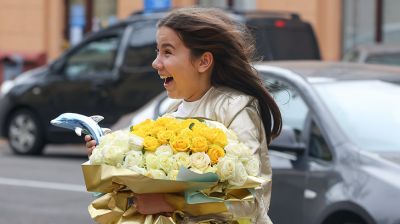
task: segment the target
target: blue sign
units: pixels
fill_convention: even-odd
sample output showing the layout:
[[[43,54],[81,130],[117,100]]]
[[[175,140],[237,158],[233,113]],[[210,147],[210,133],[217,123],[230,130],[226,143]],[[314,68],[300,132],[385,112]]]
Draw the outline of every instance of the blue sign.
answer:
[[[166,10],[170,9],[171,5],[171,0],[145,0],[144,3],[144,11],[146,12],[150,12],[157,11]]]
[[[69,20],[70,26],[74,26],[81,27],[85,26],[86,22],[85,13],[85,9],[83,5],[81,4],[72,4],[70,8],[70,13]]]

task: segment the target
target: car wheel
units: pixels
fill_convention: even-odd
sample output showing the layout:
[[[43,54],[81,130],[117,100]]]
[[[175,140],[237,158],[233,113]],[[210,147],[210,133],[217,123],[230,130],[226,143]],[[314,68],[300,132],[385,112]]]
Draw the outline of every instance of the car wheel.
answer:
[[[12,114],[8,124],[8,138],[9,144],[13,152],[17,154],[24,155],[37,155],[42,153],[45,144],[43,132],[40,125],[38,118],[35,114],[28,110],[20,110]]]

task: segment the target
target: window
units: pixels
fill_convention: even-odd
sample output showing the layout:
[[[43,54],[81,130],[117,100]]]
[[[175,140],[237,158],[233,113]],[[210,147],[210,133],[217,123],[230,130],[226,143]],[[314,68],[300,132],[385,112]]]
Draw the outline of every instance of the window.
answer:
[[[292,128],[297,131],[301,132],[304,128],[306,118],[309,110],[307,106],[302,98],[294,88],[287,84],[281,81],[273,80],[269,79],[266,81],[266,85],[279,107],[281,112],[283,121],[283,125],[288,126]]]
[[[332,155],[326,142],[320,131],[319,127],[313,122],[312,121],[311,127],[309,152],[309,156],[315,158],[327,161],[331,161],[332,159]]]
[[[148,21],[137,25],[135,27],[128,45],[127,49],[125,53],[124,60],[123,64],[125,69],[130,69],[140,67],[151,67],[151,64],[156,57],[156,42],[155,38],[156,34],[156,21]]]
[[[84,76],[92,76],[109,75],[113,68],[115,56],[117,51],[118,43],[118,37],[116,36],[95,40],[83,46],[68,59],[64,71],[65,75],[70,78],[78,78]]]

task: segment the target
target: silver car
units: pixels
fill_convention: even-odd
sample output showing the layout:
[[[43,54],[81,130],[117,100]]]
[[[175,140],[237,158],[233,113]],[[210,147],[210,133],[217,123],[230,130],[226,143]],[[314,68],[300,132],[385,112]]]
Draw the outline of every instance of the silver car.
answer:
[[[269,150],[273,171],[272,201],[269,214],[275,223],[284,224],[400,224],[400,68],[372,65],[320,62],[276,62],[260,64],[255,66],[279,105],[283,116],[284,127],[280,136],[272,142]],[[145,118],[156,118],[163,113],[171,102],[164,92],[139,111],[124,118],[124,123],[134,117],[133,122],[137,123]]]

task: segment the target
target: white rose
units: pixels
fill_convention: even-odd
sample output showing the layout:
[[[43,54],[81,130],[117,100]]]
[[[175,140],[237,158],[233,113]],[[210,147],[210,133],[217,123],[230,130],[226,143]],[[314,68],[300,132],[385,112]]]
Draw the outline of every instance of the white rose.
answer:
[[[194,154],[190,155],[191,167],[192,167],[199,170],[204,171],[209,166],[211,161],[209,157],[206,153],[202,152],[198,152],[196,153],[192,153]]]
[[[150,169],[149,171],[148,169],[147,176],[154,179],[167,179],[167,177],[165,173],[164,172],[164,171],[156,169]]]
[[[143,143],[144,139],[141,137],[132,133],[130,133],[129,137],[130,145],[130,149],[133,150],[141,151],[143,148]]]
[[[129,131],[119,130],[106,135],[105,135],[100,138],[99,145],[96,147],[99,148],[101,152],[102,150],[102,155],[104,163],[111,165],[117,166],[121,166],[125,153],[129,151]]]
[[[168,178],[168,179],[172,180],[176,180],[177,176],[179,172],[178,170],[173,170],[169,171],[167,176]]]
[[[135,165],[133,166],[125,167],[133,171],[142,175],[147,175],[148,172],[145,168],[136,166]]]
[[[210,120],[205,120],[204,122],[208,127],[212,128],[216,128],[221,129],[225,134],[228,130],[225,126],[225,125],[219,122]]]
[[[235,169],[234,174],[232,178],[228,179],[228,183],[235,186],[243,186],[246,181],[248,176],[246,170],[244,166],[241,162],[237,161],[235,164]]]
[[[132,166],[144,167],[144,160],[143,156],[142,151],[140,151],[130,150],[126,155],[122,166],[128,168]]]
[[[175,160],[178,165],[178,167],[182,166],[186,168],[188,168],[191,164],[191,162],[189,154],[188,154],[184,152],[179,152],[173,155],[173,159]]]
[[[90,157],[89,156],[90,164],[95,165],[99,165],[105,162],[103,160],[103,155],[101,149],[97,148],[95,148],[92,153]]]
[[[154,153],[148,152],[147,151],[144,155],[145,165],[147,169],[147,170],[154,169],[159,169],[159,162],[157,157]]]
[[[250,148],[245,145],[245,144],[237,142],[238,143],[232,142],[231,142],[224,148],[227,156],[235,157],[242,160],[248,160],[245,158],[247,158],[252,155]]]
[[[173,154],[173,150],[170,145],[162,145],[160,146],[156,149],[155,154],[158,156],[172,156]]]
[[[226,156],[220,159],[219,160],[216,167],[217,167],[217,172],[216,172],[219,177],[221,181],[225,181],[230,179],[233,178],[235,171],[235,164],[237,160],[236,158]]]
[[[173,170],[178,169],[178,165],[174,159],[170,156],[158,156],[158,163],[159,168],[166,172],[167,173],[171,170]]]
[[[260,171],[260,163],[259,159],[253,156],[248,162],[244,163],[245,168],[248,175],[253,176],[258,176],[258,175]]]

